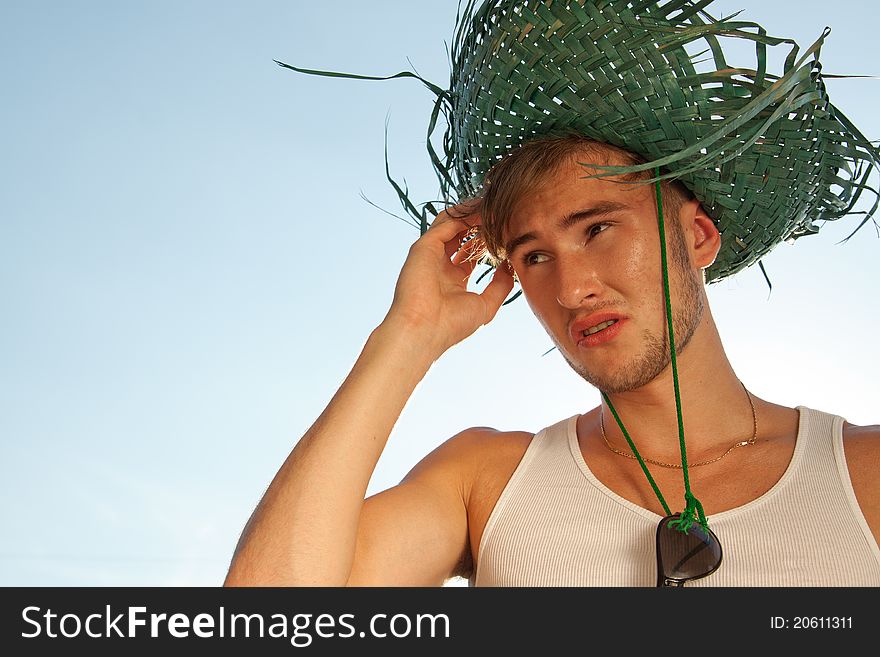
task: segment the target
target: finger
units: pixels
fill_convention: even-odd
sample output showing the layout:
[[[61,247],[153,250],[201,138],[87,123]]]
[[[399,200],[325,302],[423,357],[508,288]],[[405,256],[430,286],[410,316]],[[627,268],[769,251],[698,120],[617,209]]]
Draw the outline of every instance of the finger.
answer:
[[[465,238],[470,230],[470,227],[455,234],[455,236],[444,244],[445,253],[448,258],[452,259],[457,252],[461,249],[464,238]]]
[[[486,312],[486,316],[484,324],[492,320],[507,297],[513,288],[514,282],[513,276],[509,272],[508,268],[503,262],[496,269],[492,279],[485,289],[480,294],[480,298],[484,300]]]
[[[438,216],[430,226],[425,234],[420,238],[427,241],[446,243],[460,233],[465,233],[472,227],[464,220],[446,216],[442,218]]]
[[[471,226],[481,225],[481,216],[480,212],[482,205],[482,199],[470,199],[449,207],[439,213],[431,225],[440,224],[449,220],[456,220],[463,221]]]
[[[482,205],[482,199],[470,199],[459,203],[449,208],[442,213],[452,218],[457,218],[465,220],[471,225],[478,225],[482,222],[480,212]]]
[[[428,228],[427,232],[420,236],[412,245],[410,251],[427,250],[438,254],[445,252],[447,259],[459,249],[464,236],[470,228],[464,222],[453,219],[446,219],[442,221],[436,221]]]

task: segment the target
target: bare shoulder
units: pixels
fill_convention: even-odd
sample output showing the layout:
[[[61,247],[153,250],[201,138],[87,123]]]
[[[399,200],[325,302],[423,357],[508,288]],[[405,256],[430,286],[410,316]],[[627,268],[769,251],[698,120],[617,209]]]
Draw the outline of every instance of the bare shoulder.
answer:
[[[845,423],[843,429],[844,446],[848,464],[870,469],[874,475],[880,478],[880,472],[877,468],[880,464],[880,425],[868,425],[862,426]]]
[[[456,447],[462,450],[462,470],[463,492],[468,518],[468,530],[469,558],[460,568],[459,573],[466,577],[473,574],[474,565],[478,562],[480,545],[484,529],[495,506],[534,437],[533,433],[522,431],[499,431],[484,427],[470,429],[455,437]]]
[[[447,490],[449,496],[460,504],[466,519],[465,524],[466,540],[461,558],[451,573],[466,578],[471,577],[478,554],[478,548],[484,527],[493,508],[532,440],[534,434],[523,431],[501,431],[488,427],[472,427],[454,435],[436,448],[419,462],[401,483],[401,487],[412,484],[433,486]]]
[[[851,481],[857,500],[865,518],[879,544],[880,544],[880,425],[870,425],[862,426],[845,423],[843,428],[844,450]]]
[[[843,429],[843,435],[845,440],[854,440],[862,442],[880,441],[880,425],[856,425],[845,422]]]
[[[435,586],[452,575],[469,573],[471,561],[470,543],[472,535],[472,492],[484,460],[494,458],[504,460],[508,443],[522,437],[518,434],[508,435],[481,426],[463,431],[442,443],[415,465],[399,484],[367,498],[361,511],[354,558],[348,583],[355,586],[376,585]]]
[[[524,431],[501,431],[488,427],[472,427],[462,431],[443,442],[419,462],[407,475],[407,479],[418,477],[442,475],[447,477],[454,476],[462,485],[463,498],[467,500],[474,485],[500,467],[504,469],[512,461],[514,469],[534,435]]]

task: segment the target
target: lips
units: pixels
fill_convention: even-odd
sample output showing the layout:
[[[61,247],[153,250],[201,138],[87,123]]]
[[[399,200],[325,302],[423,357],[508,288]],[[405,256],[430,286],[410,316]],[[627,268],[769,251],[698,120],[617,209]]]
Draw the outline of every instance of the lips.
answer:
[[[619,333],[626,318],[618,313],[605,312],[592,314],[575,320],[570,326],[570,335],[574,343],[583,347],[595,346],[611,339]]]

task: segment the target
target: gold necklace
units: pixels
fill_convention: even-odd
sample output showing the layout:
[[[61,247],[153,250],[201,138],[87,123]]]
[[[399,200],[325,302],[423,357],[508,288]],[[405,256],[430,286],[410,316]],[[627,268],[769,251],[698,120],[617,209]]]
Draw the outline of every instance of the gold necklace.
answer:
[[[753,435],[749,440],[736,442],[732,445],[722,454],[715,458],[697,463],[688,463],[689,467],[697,467],[713,463],[723,458],[735,448],[754,444],[757,439],[757,431],[758,433],[756,410],[751,395],[742,383],[740,382],[747,396],[751,409],[753,420]],[[631,459],[637,460],[633,454],[619,450],[612,446],[608,441],[605,430],[603,406],[600,404],[600,424],[601,434],[606,446],[613,452]],[[662,462],[648,458],[642,457],[644,461],[663,467],[682,469],[682,464],[671,464]]]

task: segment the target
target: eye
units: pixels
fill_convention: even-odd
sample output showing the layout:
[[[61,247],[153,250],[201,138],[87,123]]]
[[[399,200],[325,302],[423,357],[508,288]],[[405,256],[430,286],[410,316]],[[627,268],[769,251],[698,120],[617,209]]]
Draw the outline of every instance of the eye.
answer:
[[[587,233],[588,237],[592,239],[600,233],[605,231],[609,226],[610,228],[610,223],[605,222],[601,222],[592,225],[587,229]]]
[[[522,257],[523,262],[526,266],[530,266],[541,263],[546,261],[547,257],[546,255],[538,252],[531,252]]]

